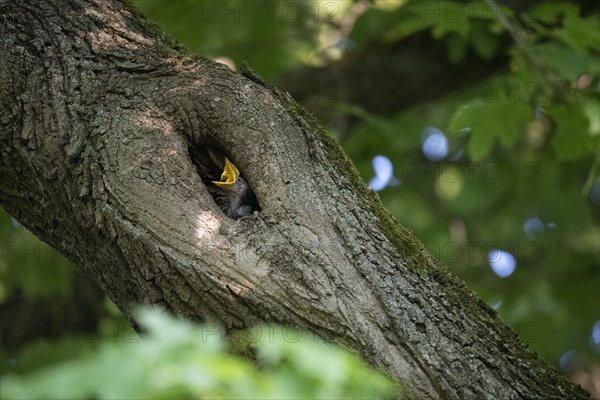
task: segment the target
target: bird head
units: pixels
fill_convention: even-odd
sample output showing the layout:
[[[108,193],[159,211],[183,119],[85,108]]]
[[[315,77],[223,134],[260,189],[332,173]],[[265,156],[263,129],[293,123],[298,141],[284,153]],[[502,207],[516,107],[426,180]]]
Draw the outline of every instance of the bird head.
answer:
[[[224,157],[225,165],[219,181],[210,181],[216,186],[211,191],[217,203],[225,213],[228,216],[234,219],[249,215],[254,211],[259,211],[260,208],[256,198],[249,185],[241,175],[236,166],[226,157]]]
[[[220,181],[211,181],[220,188],[227,191],[231,190],[234,186],[239,177],[240,173],[236,166],[232,163],[225,156],[225,165],[221,177]]]

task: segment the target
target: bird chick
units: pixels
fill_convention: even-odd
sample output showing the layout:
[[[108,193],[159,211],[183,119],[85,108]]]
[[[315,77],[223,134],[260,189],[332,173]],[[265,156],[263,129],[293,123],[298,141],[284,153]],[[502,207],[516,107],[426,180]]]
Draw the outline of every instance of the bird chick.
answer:
[[[216,193],[216,197],[217,203],[230,218],[237,219],[241,217],[249,215],[256,209],[258,209],[258,204],[255,196],[248,184],[240,175],[240,173],[236,166],[225,156],[225,164],[220,181],[210,181],[219,189]]]
[[[242,177],[237,167],[217,149],[208,146],[201,149],[190,149],[190,156],[200,176],[217,204],[227,216],[234,219],[238,219],[251,214],[255,211],[260,211],[257,199],[246,180]]]

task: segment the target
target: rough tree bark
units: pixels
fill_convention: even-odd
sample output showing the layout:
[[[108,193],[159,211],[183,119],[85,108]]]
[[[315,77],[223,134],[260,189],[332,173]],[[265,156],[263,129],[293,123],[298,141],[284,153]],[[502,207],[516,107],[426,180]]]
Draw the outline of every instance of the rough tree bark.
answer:
[[[0,203],[35,234],[59,250],[97,281],[126,315],[134,303],[158,304],[194,321],[214,320],[233,331],[266,321],[292,325],[347,346],[406,386],[411,398],[463,399],[468,398],[586,398],[585,393],[524,347],[513,331],[460,281],[429,256],[420,243],[400,227],[361,180],[339,147],[320,130],[317,123],[288,97],[262,83],[249,72],[239,76],[223,66],[185,52],[146,21],[127,4],[114,0],[0,0]],[[263,211],[235,222],[224,216],[204,187],[189,158],[188,148],[210,142],[225,151],[251,183]]]

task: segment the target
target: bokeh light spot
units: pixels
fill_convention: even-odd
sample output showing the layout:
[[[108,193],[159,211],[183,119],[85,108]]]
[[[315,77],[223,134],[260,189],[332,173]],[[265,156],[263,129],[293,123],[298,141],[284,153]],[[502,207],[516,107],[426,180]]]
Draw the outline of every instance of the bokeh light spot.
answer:
[[[422,150],[426,158],[431,161],[439,161],[443,159],[447,156],[448,152],[448,141],[444,134],[440,130],[436,128],[431,127],[427,127],[424,131],[426,137],[422,145]]]
[[[460,194],[463,188],[463,184],[462,173],[458,167],[451,165],[445,168],[443,173],[439,175],[434,187],[435,193],[441,198],[447,201],[452,201]]]
[[[598,320],[594,325],[592,331],[592,339],[594,343],[599,344],[600,344],[600,320]]]
[[[527,220],[523,227],[524,232],[529,239],[536,239],[543,235],[545,229],[544,225],[540,219],[535,217]]]
[[[562,354],[559,360],[559,364],[560,368],[563,372],[568,371],[572,365],[572,363],[574,359],[575,354],[575,350],[571,349]]]
[[[388,185],[395,186],[401,183],[393,177],[393,166],[391,161],[387,157],[380,155],[378,155],[373,158],[372,163],[375,174],[375,177],[369,182],[369,186],[375,191],[379,191],[383,189]]]
[[[597,177],[591,187],[588,193],[588,197],[590,201],[596,204],[600,204],[600,177]]]
[[[494,249],[488,253],[488,257],[490,265],[495,274],[500,277],[505,278],[509,276],[513,273],[516,266],[516,261],[513,255],[510,253],[502,250]]]

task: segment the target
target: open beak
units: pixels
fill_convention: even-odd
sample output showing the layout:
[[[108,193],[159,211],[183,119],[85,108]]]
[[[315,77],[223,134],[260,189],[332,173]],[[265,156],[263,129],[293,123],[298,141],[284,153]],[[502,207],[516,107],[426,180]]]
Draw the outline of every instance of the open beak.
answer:
[[[230,189],[235,183],[239,175],[239,171],[235,165],[229,161],[227,157],[225,157],[225,164],[223,172],[220,181],[212,181],[212,183],[225,190]]]

